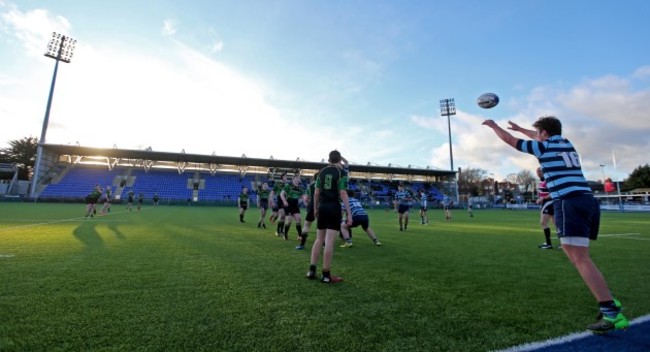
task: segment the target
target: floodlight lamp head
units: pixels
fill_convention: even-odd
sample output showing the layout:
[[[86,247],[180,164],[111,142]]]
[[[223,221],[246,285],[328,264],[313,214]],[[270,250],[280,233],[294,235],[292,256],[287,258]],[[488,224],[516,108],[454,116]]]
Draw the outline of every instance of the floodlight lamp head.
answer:
[[[441,116],[446,116],[455,115],[456,113],[454,98],[449,98],[451,99],[444,99],[440,100],[440,104]]]
[[[45,56],[68,63],[70,62],[73,55],[74,50],[76,46],[76,40],[57,33],[53,33],[52,39],[48,44],[47,51],[45,54]]]

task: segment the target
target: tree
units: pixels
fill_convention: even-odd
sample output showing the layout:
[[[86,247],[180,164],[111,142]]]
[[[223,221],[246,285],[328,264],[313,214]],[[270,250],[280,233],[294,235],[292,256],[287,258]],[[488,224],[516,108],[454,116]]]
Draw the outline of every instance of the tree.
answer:
[[[516,181],[519,186],[524,188],[524,192],[526,193],[533,190],[536,182],[536,178],[530,170],[525,169],[516,174]]]
[[[463,194],[467,194],[471,196],[477,196],[481,190],[481,183],[488,171],[481,169],[465,168],[467,169],[462,169],[459,175],[458,182],[459,193]]]
[[[9,142],[9,147],[0,150],[0,162],[9,163],[15,163],[19,169],[18,177],[22,180],[28,180],[31,173],[34,167],[38,145],[38,138],[29,136],[31,137],[25,137],[19,140],[13,140]]]
[[[623,186],[623,191],[630,191],[639,188],[650,188],[650,164],[646,164],[638,167],[630,174],[629,178],[624,181]]]

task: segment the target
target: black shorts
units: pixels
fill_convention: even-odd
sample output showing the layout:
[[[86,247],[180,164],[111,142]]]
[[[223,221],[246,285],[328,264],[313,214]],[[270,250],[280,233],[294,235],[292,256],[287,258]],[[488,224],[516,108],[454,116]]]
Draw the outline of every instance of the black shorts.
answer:
[[[307,212],[305,220],[307,222],[313,222],[315,219],[314,210],[314,206],[313,202],[309,202],[307,209]]]
[[[541,207],[541,213],[547,215],[554,215],[554,212],[553,201],[551,200],[544,202]]]
[[[261,198],[260,201],[260,209],[264,209],[264,210],[268,209],[268,202],[269,204],[268,198]]]
[[[299,203],[298,199],[288,199],[287,201],[288,205],[285,209],[285,214],[289,215],[300,214]]]
[[[410,206],[409,205],[399,204],[398,207],[398,213],[401,214],[406,213],[404,212],[409,212],[410,208]]]
[[[88,204],[96,204],[98,200],[98,199],[93,197],[87,196],[85,199],[85,203]]]
[[[317,229],[321,230],[326,229],[336,230],[340,230],[342,216],[341,211],[341,207],[339,203],[335,202],[324,203],[320,202],[318,210]]]
[[[361,226],[364,231],[368,229],[369,225],[369,219],[368,215],[361,215],[359,216],[353,216],[352,220],[353,220],[351,227],[352,228],[356,227]]]
[[[271,207],[272,211],[273,212],[277,213],[281,208],[284,209],[284,208],[280,206],[281,201],[282,203],[281,199],[279,199],[273,202],[273,206]]]
[[[248,203],[246,202],[241,202],[239,208],[244,209],[242,210],[247,210],[248,207]]]
[[[556,224],[558,237],[587,237],[591,240],[596,240],[598,235],[600,223],[600,206],[597,200],[590,193],[553,201],[553,205],[555,213],[554,219]]]

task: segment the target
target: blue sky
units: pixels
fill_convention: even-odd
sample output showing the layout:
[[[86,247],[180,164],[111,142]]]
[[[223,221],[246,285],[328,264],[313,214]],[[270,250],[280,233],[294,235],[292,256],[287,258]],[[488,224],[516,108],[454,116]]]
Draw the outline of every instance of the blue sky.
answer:
[[[53,30],[78,40],[72,63],[60,65],[46,142],[130,149],[149,148],[165,151],[281,159],[319,161],[332,149],[339,149],[352,163],[425,167],[450,169],[447,119],[440,116],[439,99],[455,97],[458,112],[451,121],[454,168],[481,168],[499,177],[536,167],[536,161],[507,147],[481,122],[490,117],[504,126],[509,119],[527,127],[539,116],[553,114],[564,122],[564,136],[576,143],[587,179],[600,180],[603,174],[622,180],[636,167],[648,163],[650,148],[650,2],[626,0],[616,2],[570,1],[342,1],[110,1],[0,1],[0,147],[11,140],[40,135],[54,61],[43,56]],[[487,91],[499,94],[501,105],[487,111],[476,107],[476,98]]]

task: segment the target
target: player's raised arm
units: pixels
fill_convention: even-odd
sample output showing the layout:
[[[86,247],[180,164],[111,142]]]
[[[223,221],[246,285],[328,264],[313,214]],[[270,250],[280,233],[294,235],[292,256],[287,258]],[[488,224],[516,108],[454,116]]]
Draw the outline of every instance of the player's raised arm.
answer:
[[[526,129],[515,123],[511,121],[508,121],[509,125],[508,129],[522,133],[531,139],[536,139],[537,135],[537,131],[533,130]]]
[[[519,139],[510,134],[510,133],[499,126],[497,125],[495,121],[491,120],[485,120],[482,124],[492,128],[499,138],[503,140],[506,143],[514,148],[516,148]]]

